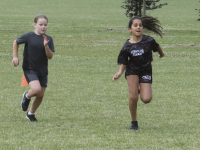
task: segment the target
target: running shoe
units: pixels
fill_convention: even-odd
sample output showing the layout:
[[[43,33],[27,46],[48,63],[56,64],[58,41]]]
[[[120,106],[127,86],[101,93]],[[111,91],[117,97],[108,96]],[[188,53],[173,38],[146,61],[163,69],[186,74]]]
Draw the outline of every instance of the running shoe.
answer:
[[[23,97],[21,103],[21,107],[23,111],[27,111],[29,104],[31,100],[32,99],[28,99],[26,96],[26,94],[29,92],[25,92],[23,95]]]

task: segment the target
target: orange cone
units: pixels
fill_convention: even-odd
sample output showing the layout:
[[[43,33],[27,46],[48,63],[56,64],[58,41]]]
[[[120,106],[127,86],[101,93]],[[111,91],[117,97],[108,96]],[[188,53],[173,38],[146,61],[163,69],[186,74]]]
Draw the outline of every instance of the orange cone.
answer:
[[[24,75],[23,75],[21,83],[21,86],[28,86],[29,85]]]

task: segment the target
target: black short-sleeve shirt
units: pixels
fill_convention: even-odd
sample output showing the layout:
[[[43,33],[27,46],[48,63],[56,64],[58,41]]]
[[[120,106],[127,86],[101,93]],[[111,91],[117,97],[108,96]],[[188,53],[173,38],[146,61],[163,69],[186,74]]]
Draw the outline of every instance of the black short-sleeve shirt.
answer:
[[[151,70],[152,66],[151,67],[151,63],[153,59],[152,55],[152,51],[156,52],[158,49],[159,44],[156,42],[154,38],[146,35],[143,35],[142,39],[140,42],[136,43],[130,43],[128,39],[123,46],[119,54],[118,59],[118,64],[123,64],[127,66],[126,68],[126,72],[138,71],[142,71]]]
[[[24,48],[23,59],[23,63],[22,67],[24,71],[26,71],[31,70],[36,72],[38,76],[47,76],[48,74],[48,59],[45,52],[44,41],[43,37],[34,33],[35,32],[29,32],[24,34],[16,40],[17,44],[25,44]],[[49,45],[50,50],[55,53],[53,41],[52,37],[45,34],[45,35],[49,41],[48,45]]]

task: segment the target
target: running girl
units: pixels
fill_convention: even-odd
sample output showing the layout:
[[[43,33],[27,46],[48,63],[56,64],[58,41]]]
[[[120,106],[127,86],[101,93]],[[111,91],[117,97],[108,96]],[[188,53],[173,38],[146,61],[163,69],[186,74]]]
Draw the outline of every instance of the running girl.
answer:
[[[152,52],[159,52],[160,58],[164,56],[164,54],[161,48],[154,38],[143,34],[143,29],[145,28],[161,36],[161,38],[163,34],[161,31],[161,27],[157,19],[152,17],[147,16],[145,17],[136,17],[132,18],[129,22],[128,28],[132,35],[131,39],[127,40],[121,50],[118,57],[118,63],[120,66],[119,71],[114,75],[113,79],[114,81],[121,77],[121,76],[126,69],[125,75],[128,84],[129,94],[129,108],[132,120],[130,129],[136,130],[138,129],[137,114],[137,105],[139,94],[138,90],[140,86],[140,96],[141,100],[145,103],[149,103],[152,98],[152,90],[151,86],[152,82],[152,67],[151,63],[153,59],[152,56]]]
[[[27,81],[29,83],[30,89],[29,91],[23,94],[23,98],[21,103],[21,107],[23,111],[27,111],[30,102],[32,97],[35,97],[33,101],[29,111],[27,113],[26,118],[33,122],[38,120],[35,117],[35,113],[37,109],[40,105],[43,99],[44,94],[47,86],[48,70],[48,59],[50,59],[53,57],[54,47],[53,41],[52,37],[45,34],[47,30],[48,20],[46,16],[42,14],[38,14],[34,19],[34,28],[35,28],[34,32],[29,32],[24,34],[13,42],[13,58],[12,62],[15,67],[19,65],[18,52],[18,48],[20,44],[25,44],[24,48],[23,59],[23,63],[22,67]]]

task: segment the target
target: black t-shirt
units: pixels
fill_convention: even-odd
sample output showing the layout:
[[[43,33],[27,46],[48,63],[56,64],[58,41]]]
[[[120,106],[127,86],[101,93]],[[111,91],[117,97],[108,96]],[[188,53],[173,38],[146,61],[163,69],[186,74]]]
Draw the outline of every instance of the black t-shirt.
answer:
[[[48,59],[45,52],[44,41],[43,37],[34,33],[35,32],[29,32],[24,34],[16,40],[17,44],[25,44],[24,48],[23,59],[23,63],[22,67],[24,71],[32,70],[32,71],[36,72],[38,76],[47,76],[48,74]],[[53,41],[52,37],[49,36],[45,34],[45,35],[49,41],[48,45],[51,51],[55,53]]]
[[[123,46],[119,54],[118,59],[118,64],[122,64],[127,65],[126,70],[127,71],[129,72],[134,71],[140,71],[151,70],[151,63],[153,59],[152,54],[152,49],[154,52],[158,51],[158,47],[159,45],[155,40],[154,38],[146,35],[143,35],[142,39],[140,42],[136,43],[130,43],[128,39]]]

